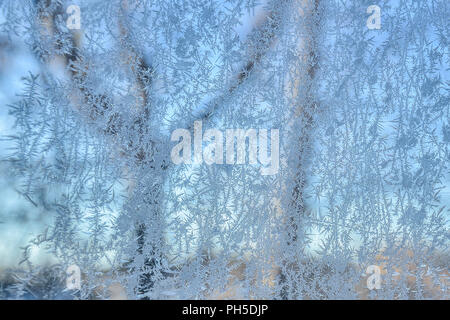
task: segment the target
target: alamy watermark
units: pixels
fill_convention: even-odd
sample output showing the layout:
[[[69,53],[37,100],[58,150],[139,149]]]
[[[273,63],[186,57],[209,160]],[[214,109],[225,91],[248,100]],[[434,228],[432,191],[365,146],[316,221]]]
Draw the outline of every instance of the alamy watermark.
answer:
[[[73,4],[68,7],[67,6],[66,12],[69,16],[68,17],[66,23],[67,28],[71,30],[80,30],[81,28],[81,11],[79,6],[77,5],[73,5]]]
[[[204,162],[209,165],[214,164],[224,164],[224,151],[225,153],[225,164],[245,164],[247,158],[250,165],[258,165],[258,159],[261,166],[260,171],[262,175],[273,175],[278,173],[279,167],[279,129],[225,129],[225,146],[223,132],[217,129],[208,129],[203,132],[202,125],[202,121],[194,121],[193,153],[191,148],[192,142],[191,132],[186,129],[177,129],[172,132],[171,141],[179,141],[171,150],[171,158],[174,164],[201,164]],[[248,142],[248,157],[246,154],[247,140]],[[270,144],[268,136],[270,130]],[[270,145],[270,156],[269,153],[269,143]]]
[[[81,288],[81,274],[80,267],[77,265],[71,265],[67,268],[66,273],[67,276],[66,281],[66,289],[69,290],[80,290]]]
[[[380,289],[381,289],[381,269],[379,266],[375,265],[369,265],[366,270],[366,274],[370,275],[367,279],[366,283],[369,290]]]
[[[371,14],[368,18],[366,24],[368,29],[372,30],[375,29],[381,29],[381,9],[379,6],[375,5],[370,5],[367,9],[367,14]]]

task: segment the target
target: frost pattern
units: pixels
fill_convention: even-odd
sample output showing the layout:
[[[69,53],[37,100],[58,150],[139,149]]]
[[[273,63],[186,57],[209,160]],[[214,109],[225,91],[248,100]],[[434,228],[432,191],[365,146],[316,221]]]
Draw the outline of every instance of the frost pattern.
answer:
[[[82,31],[68,30],[65,24],[70,1],[2,0],[0,7],[6,20],[0,28],[7,37],[22,37],[41,65],[41,72],[24,77],[24,90],[9,110],[15,119],[15,134],[8,137],[16,145],[9,159],[21,184],[20,193],[36,206],[45,206],[54,222],[25,249],[23,264],[27,270],[13,290],[20,298],[42,270],[29,259],[33,246],[43,246],[58,259],[57,273],[76,263],[83,271],[82,289],[70,293],[75,299],[109,298],[111,285],[121,286],[129,299],[220,298],[292,299],[431,298],[448,299],[448,224],[450,176],[449,55],[448,1],[376,1],[382,12],[381,30],[369,30],[366,25],[368,1],[300,0],[265,1],[243,0],[153,0],[78,1],[82,16]],[[280,169],[278,175],[262,176],[257,165],[174,165],[170,159],[170,133],[177,128],[193,129],[194,120],[203,120],[203,128],[278,128],[280,132]],[[382,282],[380,290],[368,291],[364,272],[370,264],[382,267]],[[53,298],[50,288],[45,298]]]

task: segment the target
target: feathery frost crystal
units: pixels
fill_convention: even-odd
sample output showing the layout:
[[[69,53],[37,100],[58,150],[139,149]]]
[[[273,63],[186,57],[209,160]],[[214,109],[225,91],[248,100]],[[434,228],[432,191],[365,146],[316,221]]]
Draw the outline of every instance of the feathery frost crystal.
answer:
[[[81,1],[1,0],[0,34],[11,41],[21,41],[38,62],[40,72],[24,75],[22,90],[8,109],[15,122],[9,140],[13,146],[7,160],[20,184],[18,193],[51,216],[51,222],[24,250],[24,258],[17,270],[17,283],[9,289],[11,297],[71,297],[79,299],[111,298],[111,287],[119,288],[128,299],[208,299],[212,298],[275,299],[448,299],[450,174],[449,2],[445,0],[410,1],[290,0],[141,0]],[[184,128],[195,149],[194,122],[201,121],[203,134],[209,129],[209,138],[197,141],[199,148],[208,146],[223,133],[223,143],[216,140],[208,161],[172,161],[173,148],[182,140],[172,132]],[[255,145],[248,137],[243,158],[226,161],[225,133],[228,128],[259,131]],[[32,261],[34,247],[44,248],[54,259],[54,266],[44,268]],[[66,287],[66,269],[77,265],[82,274],[79,287]],[[274,174],[261,174],[270,164],[261,162],[261,154],[279,164]],[[68,20],[78,10],[66,10],[71,4],[79,7],[80,21]],[[279,132],[279,141],[268,137]],[[38,286],[42,293],[31,290]]]

